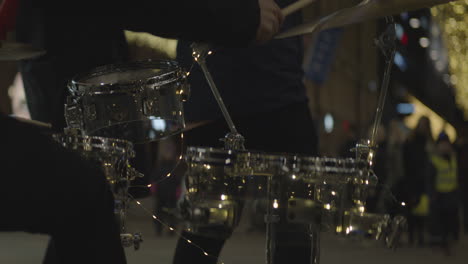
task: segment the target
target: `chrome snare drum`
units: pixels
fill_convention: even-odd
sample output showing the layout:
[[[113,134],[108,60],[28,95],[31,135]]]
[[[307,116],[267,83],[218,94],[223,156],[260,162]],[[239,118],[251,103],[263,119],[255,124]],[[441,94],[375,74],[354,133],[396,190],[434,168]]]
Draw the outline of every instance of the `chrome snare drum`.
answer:
[[[136,143],[142,143],[161,139],[179,132],[184,128],[183,104],[188,94],[188,87],[185,74],[175,61],[144,61],[134,63],[115,65],[109,65],[97,68],[88,73],[76,76],[69,84],[71,95],[67,99],[67,103],[65,107],[65,115],[69,128],[80,130],[85,135],[124,139]]]
[[[301,223],[321,222],[320,218],[331,218],[325,221],[333,228],[341,218],[335,215],[357,208],[363,212],[368,189],[376,185],[376,179],[371,174],[365,161],[357,161],[353,159],[347,159],[320,157],[310,157],[301,155],[254,152],[242,152],[237,154],[231,174],[249,176],[249,184],[255,185],[256,192],[269,200],[274,210],[279,209],[288,222]]]

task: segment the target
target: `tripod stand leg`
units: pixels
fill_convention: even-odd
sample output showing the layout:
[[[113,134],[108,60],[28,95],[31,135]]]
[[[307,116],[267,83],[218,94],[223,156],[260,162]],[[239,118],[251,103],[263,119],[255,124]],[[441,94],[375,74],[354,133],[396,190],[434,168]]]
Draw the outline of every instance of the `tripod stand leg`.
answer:
[[[267,211],[265,216],[266,228],[266,264],[275,264],[274,258],[276,250],[276,246],[277,238],[276,236],[277,232],[277,226],[279,222],[280,218],[278,211],[279,207],[278,201],[276,181],[277,176],[273,176],[268,178],[267,189],[267,200],[268,202],[267,207]]]
[[[310,264],[320,264],[320,231],[315,225],[311,224],[310,226],[309,224],[309,232],[311,245],[311,249]]]

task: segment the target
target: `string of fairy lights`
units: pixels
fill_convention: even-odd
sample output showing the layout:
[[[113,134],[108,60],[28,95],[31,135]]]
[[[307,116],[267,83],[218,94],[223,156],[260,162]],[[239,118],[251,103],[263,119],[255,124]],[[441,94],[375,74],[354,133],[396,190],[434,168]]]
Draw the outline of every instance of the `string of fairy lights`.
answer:
[[[468,10],[468,0],[464,0],[462,1],[457,1],[434,7],[431,10],[432,15],[438,23],[440,25],[442,37],[449,56],[449,62],[450,82],[455,88],[456,100],[457,104],[464,112],[464,116],[465,120],[468,120],[468,16],[465,15]]]
[[[163,221],[157,216],[150,211],[150,210],[143,206],[143,205],[140,201],[135,199],[134,197],[130,196],[131,199],[146,213],[153,219],[172,232],[177,235],[178,238],[182,239],[187,243],[200,250],[201,253],[207,257],[217,259],[217,263],[220,264],[225,264],[223,261],[219,260],[220,259],[216,256],[210,254],[200,246],[184,236],[181,231],[180,231],[168,224]]]

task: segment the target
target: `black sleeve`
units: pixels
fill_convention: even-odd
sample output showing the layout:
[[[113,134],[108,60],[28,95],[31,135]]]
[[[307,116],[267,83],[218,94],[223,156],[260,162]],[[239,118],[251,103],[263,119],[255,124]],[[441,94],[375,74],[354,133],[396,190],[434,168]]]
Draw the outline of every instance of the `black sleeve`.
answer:
[[[131,4],[124,12],[125,21],[123,27],[128,30],[148,32],[162,37],[179,38],[194,41],[206,41],[227,46],[246,46],[253,42],[259,22],[259,16],[260,12],[258,4],[258,0],[174,0],[158,1],[138,0],[129,2]]]

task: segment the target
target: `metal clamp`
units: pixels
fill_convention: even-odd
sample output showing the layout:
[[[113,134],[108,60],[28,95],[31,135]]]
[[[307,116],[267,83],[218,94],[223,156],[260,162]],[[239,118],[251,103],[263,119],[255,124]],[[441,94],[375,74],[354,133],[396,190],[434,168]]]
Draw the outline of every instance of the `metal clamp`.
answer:
[[[135,250],[138,250],[139,249],[142,242],[143,242],[142,235],[142,234],[138,232],[133,234],[128,233],[124,234],[120,234],[122,246],[125,247],[129,247],[133,246]]]

